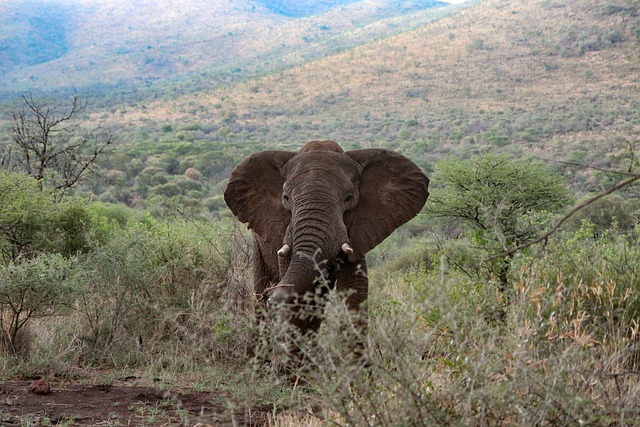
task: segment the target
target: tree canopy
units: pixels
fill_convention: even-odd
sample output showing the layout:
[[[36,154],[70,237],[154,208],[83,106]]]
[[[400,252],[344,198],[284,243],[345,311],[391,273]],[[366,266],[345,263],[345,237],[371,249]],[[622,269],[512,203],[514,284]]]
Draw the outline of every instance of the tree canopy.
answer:
[[[491,154],[462,161],[453,159],[441,160],[435,167],[433,178],[434,185],[428,206],[428,214],[432,217],[444,217],[462,221],[475,231],[475,237],[483,244],[498,241],[506,246],[518,245],[534,238],[539,232],[532,220],[536,215],[558,212],[570,202],[571,197],[561,178],[550,173],[543,164],[537,161],[525,160],[511,161],[507,156]]]

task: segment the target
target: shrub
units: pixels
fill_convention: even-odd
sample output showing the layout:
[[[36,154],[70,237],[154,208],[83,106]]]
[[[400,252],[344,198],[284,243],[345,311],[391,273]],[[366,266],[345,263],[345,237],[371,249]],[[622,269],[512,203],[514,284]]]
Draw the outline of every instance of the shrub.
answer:
[[[78,277],[77,263],[74,258],[68,259],[59,254],[40,254],[33,258],[10,263],[5,266],[0,266],[0,349],[14,355],[21,354],[26,355],[28,342],[20,334],[33,318],[41,317],[56,316],[64,314],[72,308],[77,294],[80,290]]]
[[[50,235],[45,232],[54,224],[57,211],[57,205],[55,199],[55,193],[41,188],[39,182],[33,178],[24,174],[4,172],[0,170],[0,248],[2,252],[3,261],[7,263],[37,251],[46,249],[51,247]]]
[[[73,199],[64,205],[56,219],[56,228],[58,232],[59,245],[59,249],[62,254],[66,256],[72,256],[82,252],[87,252],[91,249],[93,242],[91,241],[94,230],[93,218],[90,211],[86,207],[86,202],[79,199]]]
[[[523,282],[533,284],[521,291],[529,298],[530,310],[541,326],[539,332],[550,342],[568,340],[588,347],[597,344],[613,344],[617,346],[629,341],[634,335],[632,327],[640,323],[640,279],[635,272],[640,259],[640,249],[634,242],[637,236],[624,237],[605,230],[597,239],[594,225],[585,221],[580,229],[565,240],[555,241],[545,250],[543,257],[535,260],[521,260],[520,268]]]
[[[467,228],[467,236],[490,253],[497,255],[508,249],[519,246],[532,240],[539,234],[540,226],[549,221],[550,213],[558,212],[567,205],[571,198],[561,179],[551,174],[541,163],[529,160],[511,161],[503,155],[487,155],[462,161],[454,160],[441,160],[435,167],[431,196],[426,208],[427,216],[434,218],[445,218],[463,223]],[[510,256],[501,256],[493,259],[490,264],[492,273],[500,283],[503,289],[507,288],[508,280]]]
[[[247,302],[238,300],[246,297],[243,278],[248,260],[242,261],[236,252],[237,237],[233,237],[234,230],[221,226],[172,220],[165,223],[135,224],[114,233],[108,242],[89,256],[84,266],[89,273],[86,290],[79,298],[79,306],[90,334],[84,336],[86,360],[92,363],[140,364],[140,348],[147,348],[144,358],[162,353],[164,346],[175,344],[181,348],[180,355],[190,360],[200,360],[214,352],[220,352],[220,358],[227,352],[217,346],[227,346],[229,335],[222,332],[229,326],[243,328],[233,316],[238,307],[244,311]],[[193,346],[200,348],[201,352],[193,352]],[[236,340],[242,340],[243,335],[238,334]]]

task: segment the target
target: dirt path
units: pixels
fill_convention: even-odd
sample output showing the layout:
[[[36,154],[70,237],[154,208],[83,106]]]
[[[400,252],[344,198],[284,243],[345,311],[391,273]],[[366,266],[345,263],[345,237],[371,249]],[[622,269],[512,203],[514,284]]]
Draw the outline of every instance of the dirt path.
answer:
[[[47,426],[52,425],[75,426],[181,426],[211,426],[243,425],[256,426],[265,424],[268,408],[253,408],[242,411],[230,411],[223,396],[217,396],[211,393],[175,392],[152,387],[135,387],[127,384],[127,381],[118,381],[111,384],[97,385],[66,384],[62,386],[51,385],[51,393],[44,395],[35,394],[29,391],[30,381],[8,381],[0,384],[0,427],[19,426]]]

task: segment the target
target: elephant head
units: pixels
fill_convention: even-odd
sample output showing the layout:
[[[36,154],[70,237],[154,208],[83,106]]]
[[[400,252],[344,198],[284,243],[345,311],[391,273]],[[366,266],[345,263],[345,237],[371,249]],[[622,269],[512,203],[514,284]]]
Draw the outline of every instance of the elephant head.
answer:
[[[259,299],[268,295],[270,302],[290,301],[316,288],[321,276],[333,275],[330,280],[342,281],[345,288],[361,286],[364,279],[364,297],[366,298],[366,278],[345,277],[366,268],[364,255],[381,242],[398,227],[413,217],[420,211],[427,199],[429,180],[413,162],[398,153],[383,149],[365,149],[344,152],[338,144],[332,141],[312,141],[304,146],[299,153],[284,151],[263,151],[250,156],[237,166],[232,173],[224,195],[226,203],[241,222],[247,223],[257,241],[255,247],[255,267],[256,293]]]

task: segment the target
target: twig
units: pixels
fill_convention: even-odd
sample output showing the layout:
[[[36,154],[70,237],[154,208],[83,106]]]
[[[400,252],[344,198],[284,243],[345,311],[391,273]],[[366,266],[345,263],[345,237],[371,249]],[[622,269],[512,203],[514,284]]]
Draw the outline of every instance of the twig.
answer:
[[[559,161],[558,163],[563,165],[574,166],[584,167],[595,170],[608,173],[621,175],[628,176],[637,176],[629,171],[620,171],[603,168],[598,167],[590,164],[586,164],[577,162],[563,161]]]

